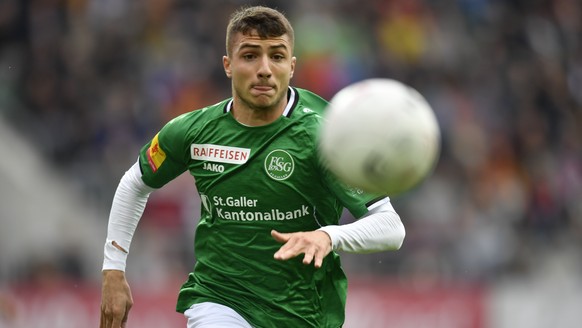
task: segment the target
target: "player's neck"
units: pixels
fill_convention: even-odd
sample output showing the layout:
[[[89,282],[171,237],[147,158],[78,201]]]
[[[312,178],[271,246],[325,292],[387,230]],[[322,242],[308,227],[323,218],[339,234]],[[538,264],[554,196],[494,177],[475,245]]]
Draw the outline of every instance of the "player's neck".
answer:
[[[234,99],[231,111],[234,118],[240,123],[247,126],[260,126],[269,124],[277,120],[282,114],[287,104],[287,100],[285,97],[278,105],[268,108],[253,108],[236,99]]]

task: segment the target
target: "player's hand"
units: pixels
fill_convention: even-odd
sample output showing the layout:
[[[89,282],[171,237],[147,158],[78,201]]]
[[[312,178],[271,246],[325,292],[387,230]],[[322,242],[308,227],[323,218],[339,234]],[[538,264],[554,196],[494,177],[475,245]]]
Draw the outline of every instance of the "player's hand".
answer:
[[[133,301],[130,288],[127,282],[123,271],[113,270],[103,270],[102,287],[101,315],[100,320],[100,328],[122,328],[126,327],[129,311],[133,304]]]
[[[295,257],[304,254],[303,263],[307,265],[314,263],[315,268],[319,268],[322,266],[323,260],[332,250],[331,240],[328,234],[322,231],[318,231],[287,233],[281,233],[273,229],[271,232],[272,237],[277,241],[284,244],[274,255],[274,258],[278,260],[287,260]]]

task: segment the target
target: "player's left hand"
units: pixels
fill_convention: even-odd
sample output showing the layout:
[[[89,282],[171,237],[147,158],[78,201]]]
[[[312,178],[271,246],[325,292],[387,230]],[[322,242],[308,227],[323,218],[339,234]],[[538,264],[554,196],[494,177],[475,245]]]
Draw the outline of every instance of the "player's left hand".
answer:
[[[284,244],[274,255],[275,260],[287,260],[295,257],[304,254],[303,263],[307,265],[314,263],[315,268],[319,268],[322,266],[323,260],[331,251],[332,247],[331,243],[331,239],[327,233],[318,230],[307,232],[281,233],[275,230],[271,230],[271,236],[277,241]]]

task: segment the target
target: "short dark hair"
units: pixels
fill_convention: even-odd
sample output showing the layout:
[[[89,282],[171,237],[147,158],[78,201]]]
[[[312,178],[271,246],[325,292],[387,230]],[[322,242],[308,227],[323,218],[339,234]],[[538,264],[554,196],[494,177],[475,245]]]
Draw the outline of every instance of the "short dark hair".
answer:
[[[244,35],[248,35],[254,31],[258,34],[260,38],[264,39],[272,37],[278,37],[287,34],[291,42],[292,48],[294,44],[294,32],[290,23],[283,13],[275,9],[261,6],[253,6],[251,7],[243,7],[232,14],[227,27],[226,40],[226,50],[228,55],[231,56],[233,35],[240,32]]]

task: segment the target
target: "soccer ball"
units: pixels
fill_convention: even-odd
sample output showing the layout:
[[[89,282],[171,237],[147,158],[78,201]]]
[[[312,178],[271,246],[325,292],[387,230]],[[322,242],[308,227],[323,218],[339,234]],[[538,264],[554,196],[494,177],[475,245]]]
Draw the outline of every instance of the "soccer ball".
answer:
[[[338,92],[331,100],[325,112],[318,139],[320,155],[326,167],[342,181],[348,185],[368,192],[394,196],[410,190],[426,178],[434,167],[438,159],[440,146],[440,130],[433,110],[421,94],[409,86],[395,80],[378,78],[365,80],[349,85]]]

